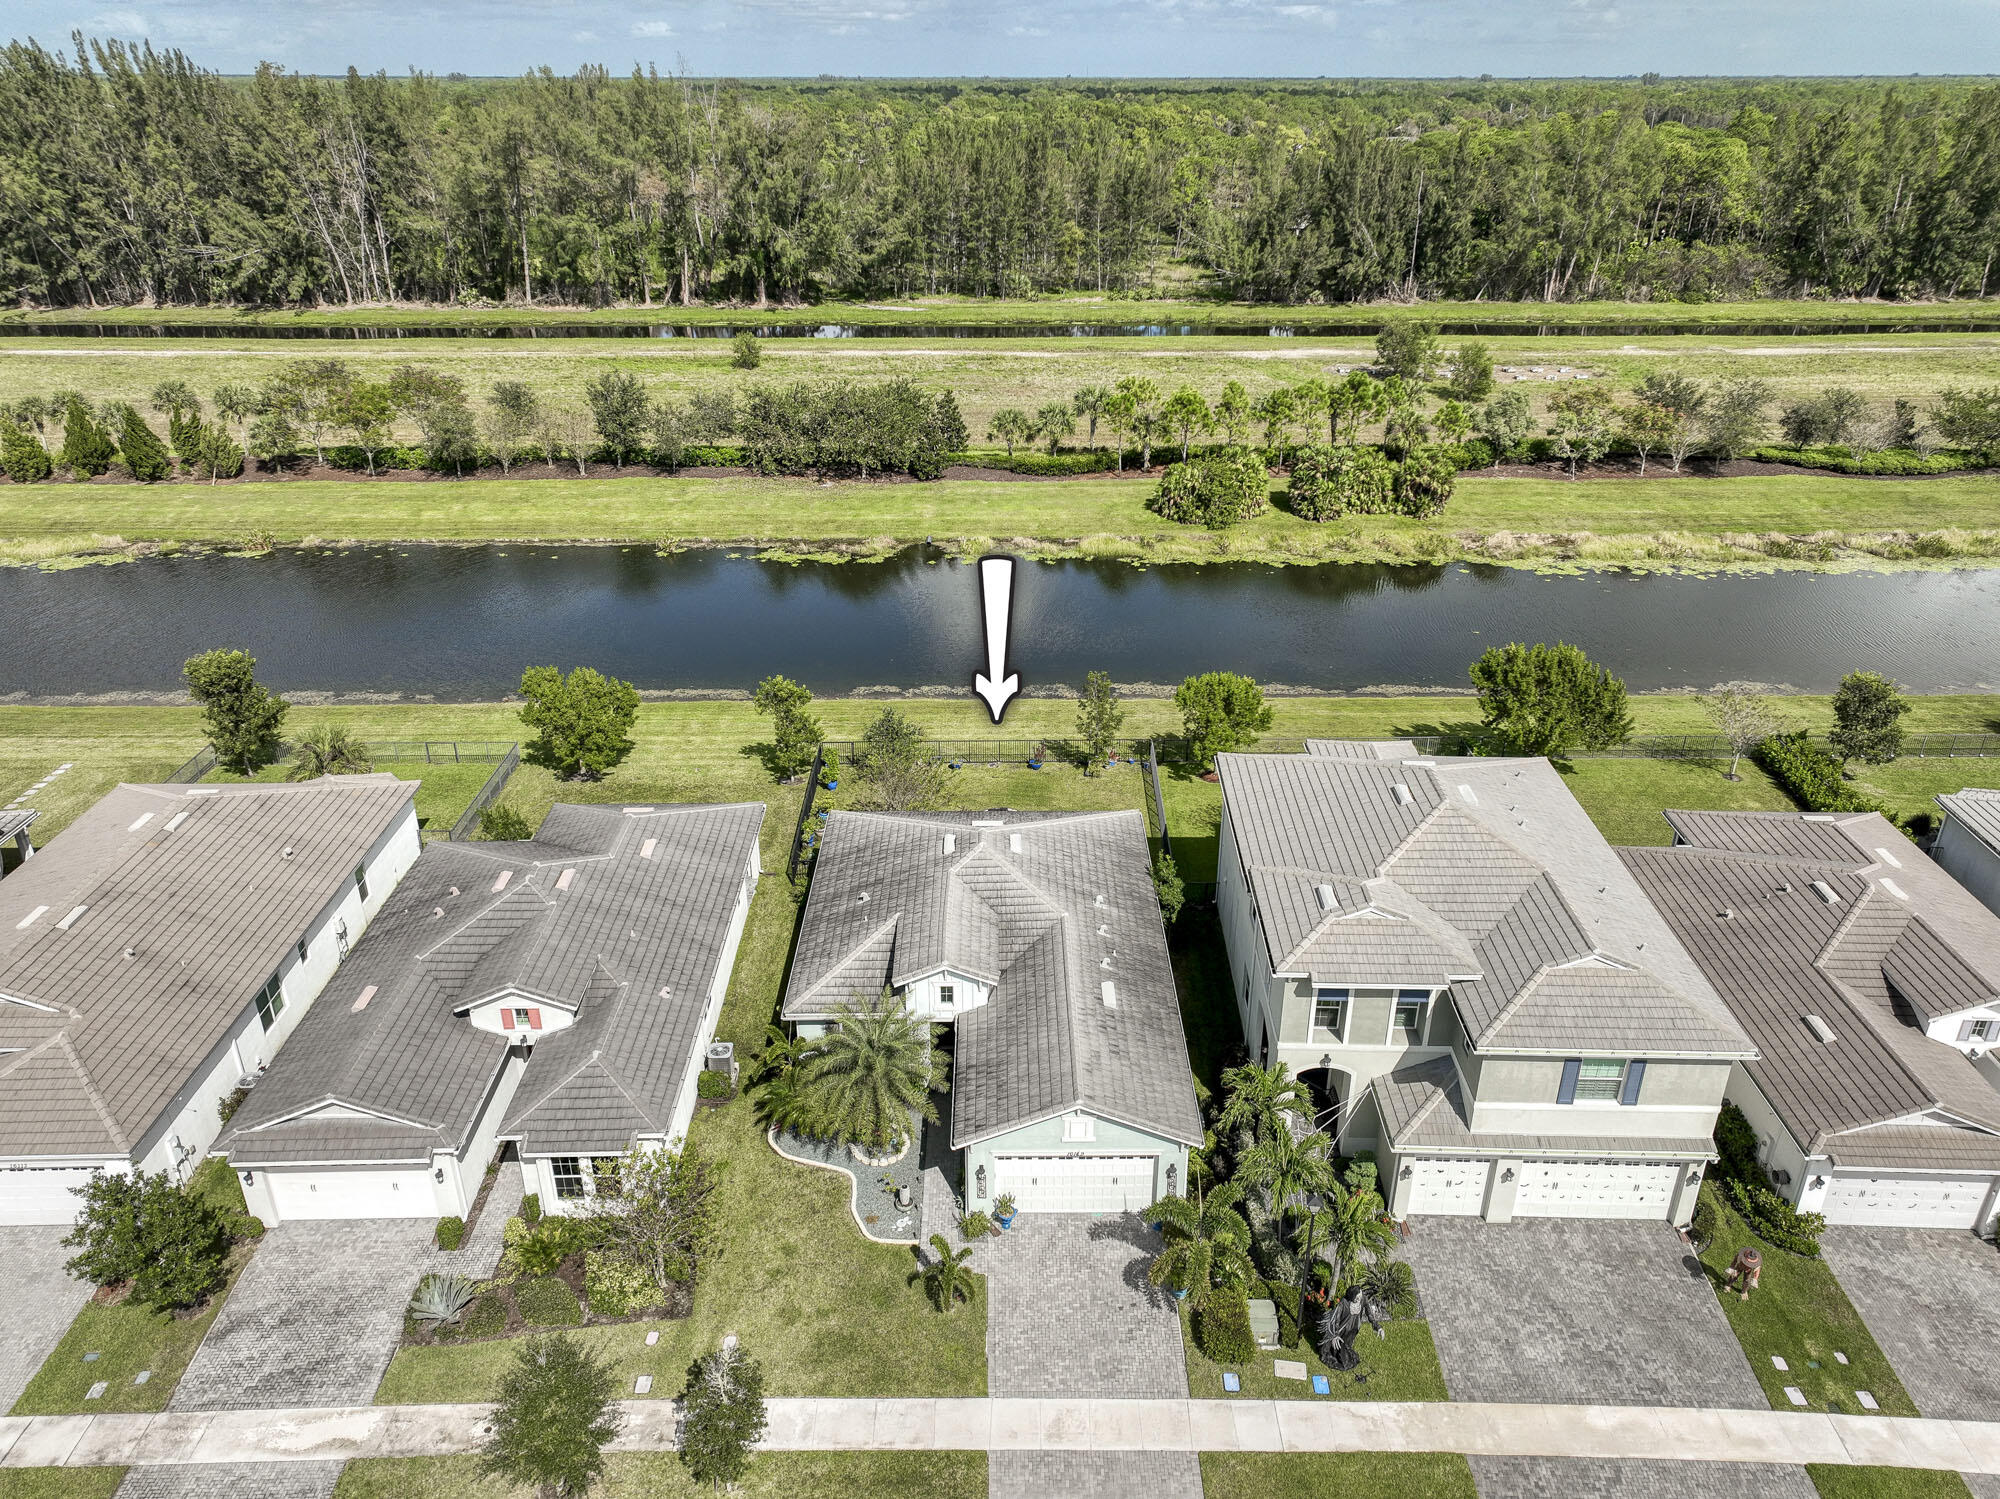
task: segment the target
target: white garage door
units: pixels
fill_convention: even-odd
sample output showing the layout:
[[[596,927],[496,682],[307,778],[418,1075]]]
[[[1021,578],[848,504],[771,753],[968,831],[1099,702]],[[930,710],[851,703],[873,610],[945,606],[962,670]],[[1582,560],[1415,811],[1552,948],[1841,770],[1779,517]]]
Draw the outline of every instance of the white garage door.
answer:
[[[1665,1219],[1682,1167],[1674,1163],[1623,1163],[1545,1160],[1523,1162],[1514,1210],[1515,1216],[1617,1219]]]
[[[1979,1216],[1991,1190],[1991,1177],[1835,1175],[1829,1187],[1823,1210],[1829,1224],[1951,1229],[1973,1229],[1979,1226]]]
[[[360,1170],[269,1171],[268,1178],[279,1220],[400,1218],[436,1216],[436,1196],[430,1173],[419,1168],[407,1170]]]
[[[73,1224],[81,1207],[81,1201],[72,1190],[86,1183],[94,1172],[91,1168],[0,1168],[0,1225]]]
[[[1476,1215],[1482,1211],[1490,1163],[1484,1160],[1468,1159],[1413,1159],[1408,1162],[1412,1172],[1405,1214]]]
[[[1079,1213],[1135,1211],[1151,1205],[1160,1195],[1155,1189],[1157,1156],[1127,1156],[1041,1157],[1036,1156],[996,1157],[996,1198],[1002,1194],[1012,1194],[1018,1211],[1034,1213]]]

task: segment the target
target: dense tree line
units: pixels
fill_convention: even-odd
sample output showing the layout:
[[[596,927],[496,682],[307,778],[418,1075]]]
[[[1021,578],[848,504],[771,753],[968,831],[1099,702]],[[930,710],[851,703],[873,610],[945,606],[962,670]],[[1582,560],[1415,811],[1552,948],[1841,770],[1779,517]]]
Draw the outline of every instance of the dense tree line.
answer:
[[[268,65],[247,79],[214,75],[181,54],[76,37],[67,52],[15,41],[0,56],[0,296],[31,304],[548,300],[596,304],[1182,288],[1191,268],[1219,290],[1283,302],[1388,296],[1704,299],[1757,294],[1974,295],[1991,291],[2000,232],[2000,88],[1981,82],[1686,81],[1223,85],[839,83],[717,84],[645,71],[538,72],[518,80],[298,76]]]

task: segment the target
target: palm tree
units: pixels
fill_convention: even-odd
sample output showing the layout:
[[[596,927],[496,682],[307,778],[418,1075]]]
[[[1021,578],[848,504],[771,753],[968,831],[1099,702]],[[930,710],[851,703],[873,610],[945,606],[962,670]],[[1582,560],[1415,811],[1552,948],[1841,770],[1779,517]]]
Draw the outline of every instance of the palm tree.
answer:
[[[1249,1255],[1250,1231],[1237,1206],[1242,1189],[1232,1182],[1220,1185],[1200,1200],[1168,1195],[1144,1211],[1142,1218],[1159,1224],[1166,1242],[1147,1272],[1152,1285],[1185,1292],[1190,1305],[1199,1309],[1213,1290],[1223,1287],[1246,1288],[1256,1275]]]
[[[1410,1265],[1402,1261],[1384,1259],[1376,1261],[1360,1269],[1357,1279],[1366,1297],[1392,1318],[1408,1315],[1415,1309],[1416,1299],[1414,1274]]]
[[[799,1073],[796,1069],[783,1072],[765,1082],[754,1095],[754,1107],[759,1120],[768,1128],[803,1139],[817,1139],[823,1135],[811,1097],[805,1088]]]
[[[1101,386],[1083,386],[1074,393],[1072,404],[1075,414],[1086,421],[1090,448],[1095,449],[1097,444],[1097,430],[1100,422],[1106,415],[1112,392]]]
[[[817,1042],[810,1038],[792,1035],[779,1025],[767,1024],[763,1045],[753,1063],[753,1082],[789,1075],[798,1064],[816,1048]]]
[[[934,1234],[929,1237],[934,1258],[912,1275],[912,1280],[920,1280],[932,1302],[941,1312],[949,1314],[958,1303],[970,1301],[972,1272],[966,1267],[972,1253],[969,1248],[954,1250],[942,1234]]]
[[[1365,1278],[1370,1270],[1360,1268],[1363,1255],[1378,1263],[1399,1241],[1395,1227],[1386,1220],[1385,1206],[1379,1194],[1371,1190],[1334,1185],[1320,1211],[1312,1215],[1305,1228],[1309,1240],[1322,1248],[1333,1269],[1334,1291],[1341,1289],[1359,1273]]]
[[[1260,1138],[1239,1160],[1238,1175],[1249,1184],[1263,1190],[1268,1211],[1282,1221],[1292,1218],[1294,1201],[1301,1201],[1308,1195],[1336,1191],[1338,1183],[1331,1156],[1331,1139],[1316,1131],[1296,1137],[1289,1128],[1279,1127]]]
[[[806,1108],[826,1137],[880,1151],[901,1143],[908,1135],[912,1111],[934,1124],[939,1117],[931,1093],[946,1086],[946,1063],[931,1045],[930,1026],[914,1017],[886,989],[874,1004],[859,1000],[836,1010],[834,1027],[795,1069]]]
[[[1227,1133],[1248,1126],[1258,1138],[1286,1130],[1286,1113],[1309,1118],[1312,1112],[1310,1091],[1304,1081],[1292,1077],[1283,1061],[1267,1067],[1251,1062],[1226,1070],[1221,1077],[1227,1093],[1225,1105],[1217,1120],[1218,1132]]]
[[[366,773],[372,769],[367,744],[350,737],[347,730],[342,726],[323,724],[309,732],[297,743],[294,763],[286,778],[292,781],[312,780],[321,776]]]

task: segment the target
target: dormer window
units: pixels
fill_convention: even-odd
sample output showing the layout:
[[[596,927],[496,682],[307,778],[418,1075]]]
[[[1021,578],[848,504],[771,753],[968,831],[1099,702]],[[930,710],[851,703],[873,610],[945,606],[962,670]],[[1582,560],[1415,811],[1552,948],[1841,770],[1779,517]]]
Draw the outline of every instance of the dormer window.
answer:
[[[539,1008],[529,1007],[502,1007],[501,1012],[502,1029],[515,1030],[538,1032],[542,1029],[542,1013]]]
[[[955,1006],[955,986],[948,984],[943,984],[938,987],[938,1003],[941,1008],[951,1008]]]

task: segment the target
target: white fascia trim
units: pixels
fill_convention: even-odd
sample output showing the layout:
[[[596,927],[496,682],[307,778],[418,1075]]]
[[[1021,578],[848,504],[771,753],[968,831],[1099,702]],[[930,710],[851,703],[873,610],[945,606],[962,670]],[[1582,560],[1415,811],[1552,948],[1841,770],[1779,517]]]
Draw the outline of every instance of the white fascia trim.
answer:
[[[527,1003],[542,1007],[554,1008],[573,1015],[579,1010],[576,1004],[562,999],[538,995],[522,989],[507,989],[491,993],[483,997],[467,1001],[455,1007],[453,1013],[458,1016],[465,1016],[475,1010],[498,1004]]]
[[[1580,1044],[1557,1048],[1528,1048],[1491,1045],[1481,1045],[1473,1048],[1480,1058],[1510,1056],[1565,1059],[1579,1057],[1647,1061],[1688,1061],[1743,1062],[1759,1060],[1761,1056],[1754,1050],[1710,1051],[1679,1051]]]
[[[9,1002],[45,1013],[56,1014],[62,1012],[55,1006],[35,1001],[15,994],[0,992],[0,1001]]]
[[[429,1130],[434,1126],[391,1114],[375,1108],[336,1096],[327,1096],[278,1117],[237,1132],[244,1135],[254,1134],[277,1126],[309,1117],[330,1107],[345,1108],[383,1122],[420,1130]]]

